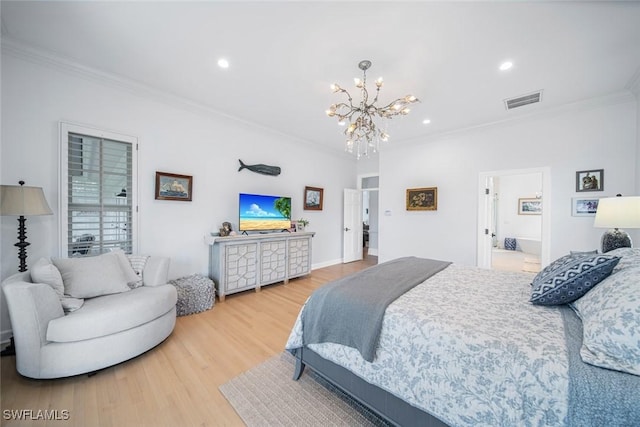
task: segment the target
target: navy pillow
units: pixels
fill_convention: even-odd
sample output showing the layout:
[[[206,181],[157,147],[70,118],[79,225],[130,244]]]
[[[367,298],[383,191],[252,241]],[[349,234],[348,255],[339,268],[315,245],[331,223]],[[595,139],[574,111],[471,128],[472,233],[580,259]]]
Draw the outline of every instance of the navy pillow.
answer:
[[[555,261],[538,274],[532,282],[533,289],[530,301],[537,305],[557,305],[569,303],[576,300],[585,294],[594,286],[608,276],[619,261],[621,257],[603,254],[569,254]]]

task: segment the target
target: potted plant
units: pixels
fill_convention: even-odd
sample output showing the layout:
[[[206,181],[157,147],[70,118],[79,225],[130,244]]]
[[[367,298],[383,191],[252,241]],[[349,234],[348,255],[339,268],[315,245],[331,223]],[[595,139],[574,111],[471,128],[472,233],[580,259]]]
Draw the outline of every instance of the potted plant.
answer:
[[[297,222],[297,230],[300,231],[304,231],[306,227],[309,223],[309,221],[303,218],[300,218]]]

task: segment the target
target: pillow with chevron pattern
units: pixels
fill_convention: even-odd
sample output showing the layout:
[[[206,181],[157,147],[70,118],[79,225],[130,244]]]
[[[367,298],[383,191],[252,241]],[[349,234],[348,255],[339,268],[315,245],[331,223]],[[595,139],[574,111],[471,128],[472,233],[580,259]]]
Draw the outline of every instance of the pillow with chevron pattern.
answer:
[[[613,269],[619,261],[621,257],[605,254],[575,254],[563,257],[553,263],[553,268],[535,277],[532,283],[532,292],[530,301],[537,305],[558,305],[572,302],[584,295],[597,284],[611,274]]]

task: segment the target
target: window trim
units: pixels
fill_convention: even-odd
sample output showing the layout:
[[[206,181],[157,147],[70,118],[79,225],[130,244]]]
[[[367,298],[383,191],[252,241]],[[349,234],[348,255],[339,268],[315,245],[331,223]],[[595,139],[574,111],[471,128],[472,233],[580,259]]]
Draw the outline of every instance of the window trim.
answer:
[[[138,219],[138,138],[133,136],[72,123],[60,121],[59,124],[59,145],[58,162],[59,166],[58,181],[58,204],[59,208],[58,217],[58,256],[66,258],[68,249],[68,187],[67,183],[68,179],[68,143],[69,133],[76,133],[98,138],[108,139],[132,144],[132,192],[131,196],[132,204],[132,253],[138,253],[139,242]]]

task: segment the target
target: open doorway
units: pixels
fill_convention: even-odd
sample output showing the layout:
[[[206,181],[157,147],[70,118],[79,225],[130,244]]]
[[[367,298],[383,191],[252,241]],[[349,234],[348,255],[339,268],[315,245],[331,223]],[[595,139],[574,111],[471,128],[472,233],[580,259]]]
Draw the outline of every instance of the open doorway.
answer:
[[[550,200],[544,198],[544,194],[550,194],[550,172],[548,168],[537,168],[535,169],[510,170],[481,173],[479,182],[481,195],[478,214],[479,222],[479,230],[477,260],[480,267],[511,271],[537,272],[549,262],[550,245],[549,238]]]
[[[364,257],[371,256],[377,256],[379,251],[378,242],[379,230],[378,226],[379,210],[378,204],[379,186],[379,176],[375,173],[370,175],[363,175],[359,176],[358,183],[359,188],[362,192],[363,208],[362,210],[363,214],[362,223],[363,221],[363,233],[362,240]]]

